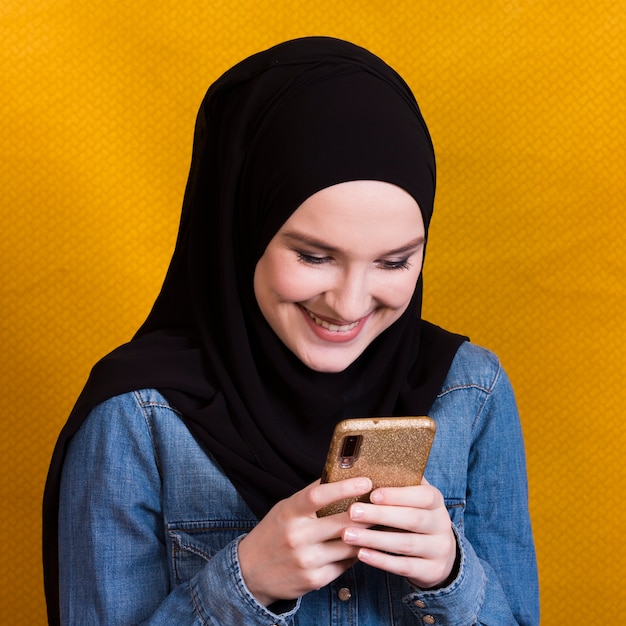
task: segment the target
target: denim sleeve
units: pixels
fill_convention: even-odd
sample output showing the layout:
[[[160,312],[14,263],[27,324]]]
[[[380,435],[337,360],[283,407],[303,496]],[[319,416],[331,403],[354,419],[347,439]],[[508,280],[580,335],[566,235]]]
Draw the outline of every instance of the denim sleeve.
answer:
[[[125,394],[96,407],[71,441],[63,469],[59,512],[60,595],[62,623],[68,625],[146,624],[156,626],[176,624],[180,626],[248,624],[252,626],[286,625],[298,607],[298,602],[288,614],[276,615],[256,602],[245,586],[237,560],[237,541],[215,554],[194,578],[178,586],[172,586],[163,524],[161,475],[151,436],[150,424],[133,394]]]
[[[429,614],[436,624],[502,626],[515,625],[534,626],[539,624],[539,597],[535,553],[529,516],[525,454],[520,422],[512,389],[504,371],[498,366],[498,372],[473,423],[472,445],[469,451],[466,506],[463,524],[455,529],[461,557],[458,576],[448,587],[432,591],[416,590],[404,598],[404,602],[422,619]]]

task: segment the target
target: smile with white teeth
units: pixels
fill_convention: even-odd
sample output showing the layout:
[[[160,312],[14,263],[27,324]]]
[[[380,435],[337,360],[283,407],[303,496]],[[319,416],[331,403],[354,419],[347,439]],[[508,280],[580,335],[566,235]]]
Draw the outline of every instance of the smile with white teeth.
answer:
[[[353,329],[358,325],[359,321],[354,322],[346,325],[339,325],[330,323],[315,316],[312,312],[307,309],[306,311],[310,318],[318,325],[332,332],[347,332]]]

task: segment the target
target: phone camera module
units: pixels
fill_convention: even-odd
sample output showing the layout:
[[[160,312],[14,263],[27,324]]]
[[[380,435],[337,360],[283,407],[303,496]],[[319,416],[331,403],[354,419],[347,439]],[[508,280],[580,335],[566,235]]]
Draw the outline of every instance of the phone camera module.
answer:
[[[362,435],[351,435],[344,437],[340,455],[340,467],[343,469],[347,469],[351,468],[358,457],[358,455],[361,445],[362,439]]]

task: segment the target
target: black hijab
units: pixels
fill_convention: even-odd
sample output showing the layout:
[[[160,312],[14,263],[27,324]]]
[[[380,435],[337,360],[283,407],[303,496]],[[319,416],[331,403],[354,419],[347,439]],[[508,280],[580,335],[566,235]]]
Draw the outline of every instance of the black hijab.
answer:
[[[281,342],[264,320],[253,294],[254,267],[275,233],[306,198],[325,187],[351,180],[379,180],[396,184],[412,195],[420,207],[426,230],[432,213],[435,185],[435,158],[429,134],[410,89],[393,69],[364,49],[336,39],[313,37],[286,42],[246,59],[224,74],[208,91],[197,116],[190,176],[186,188],[177,244],[163,287],[147,320],[130,343],[117,349],[96,365],[59,438],[51,463],[44,499],[44,569],[50,623],[58,623],[57,520],[60,474],[67,443],[95,405],[115,395],[140,388],[158,388],[181,414],[181,418],[202,447],[213,455],[255,514],[261,518],[271,506],[319,477],[334,423],[346,417],[426,414],[440,389],[458,346],[465,340],[421,320],[422,282],[421,276],[407,311],[342,372],[329,374],[310,370]]]

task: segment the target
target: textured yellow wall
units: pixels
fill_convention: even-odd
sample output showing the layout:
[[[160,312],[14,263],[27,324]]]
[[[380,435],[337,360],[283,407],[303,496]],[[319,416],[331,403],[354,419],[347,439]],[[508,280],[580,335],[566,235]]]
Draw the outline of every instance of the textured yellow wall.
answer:
[[[0,7],[0,256],[2,424],[0,496],[4,525],[0,564],[0,623],[17,625],[45,623],[39,555],[40,501],[49,456],[57,434],[95,359],[130,337],[145,316],[160,286],[173,245],[189,159],[195,113],[207,85],[236,60],[282,40],[312,33],[348,38],[383,56],[406,77],[416,93],[434,136],[440,170],[438,199],[426,269],[426,315],[434,321],[469,335],[500,353],[517,390],[528,447],[531,499],[541,574],[544,624],[576,624],[596,618],[613,625],[625,614],[623,506],[626,386],[626,212],[626,5],[620,0],[465,0],[449,2],[414,0],[322,0],[154,1],[2,0]]]

